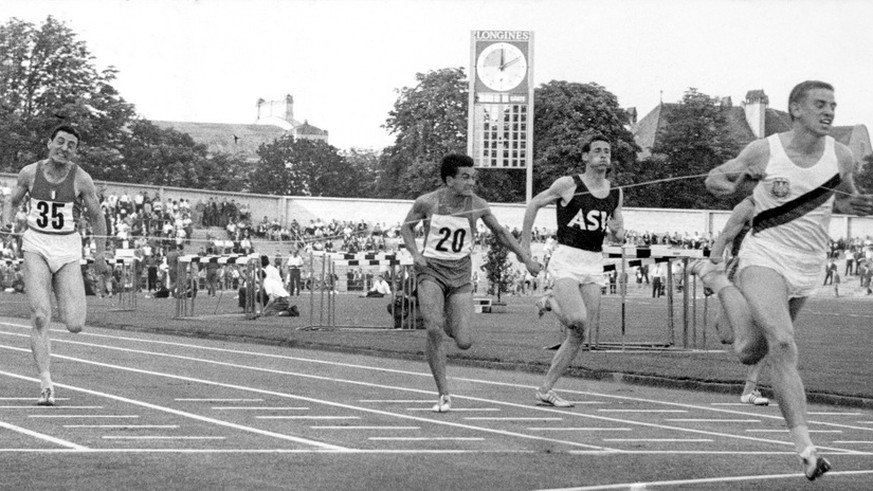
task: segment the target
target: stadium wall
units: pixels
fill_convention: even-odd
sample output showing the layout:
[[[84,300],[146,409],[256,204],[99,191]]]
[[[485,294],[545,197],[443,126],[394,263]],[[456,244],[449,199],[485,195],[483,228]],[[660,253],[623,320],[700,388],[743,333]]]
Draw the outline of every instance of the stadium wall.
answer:
[[[210,197],[220,202],[225,199],[248,204],[251,210],[253,222],[258,223],[266,216],[269,220],[276,219],[284,225],[295,218],[302,226],[317,218],[324,220],[377,222],[390,227],[403,221],[412,204],[412,200],[380,200],[376,199],[282,196],[215,191],[162,186],[156,186],[97,181],[97,185],[108,193],[133,195],[146,192],[153,198],[156,192],[164,199],[187,199],[193,207],[199,201],[207,201]],[[723,228],[730,214],[730,210],[707,210],[626,208],[624,212],[625,229],[640,232],[693,234],[697,232],[704,235],[710,232],[715,234]],[[873,218],[850,217],[845,215],[835,215],[831,221],[830,231],[832,238],[873,236]],[[522,227],[525,206],[521,204],[491,204],[492,211],[499,221],[510,230]],[[539,212],[535,226],[548,230],[556,229],[554,207]],[[11,187],[15,185],[16,174],[0,173],[0,183]]]

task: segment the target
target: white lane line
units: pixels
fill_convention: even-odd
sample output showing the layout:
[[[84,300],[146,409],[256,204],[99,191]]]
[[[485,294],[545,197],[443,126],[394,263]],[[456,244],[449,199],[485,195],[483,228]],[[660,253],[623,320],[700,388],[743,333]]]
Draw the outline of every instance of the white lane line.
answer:
[[[746,432],[771,433],[789,433],[789,429],[745,429]],[[842,433],[842,430],[816,430],[808,430],[809,433]]]
[[[187,412],[115,395],[64,384],[55,384],[56,386],[75,391],[81,392],[163,412],[237,430],[248,432],[302,444],[311,445],[327,450],[342,452],[350,451],[349,449],[339,446],[279,433],[259,429],[199,415]],[[0,375],[23,380],[35,381],[35,379],[4,371],[0,371]],[[60,357],[67,359],[103,366],[111,367],[113,366],[69,357]],[[28,417],[45,417],[50,415],[31,415]],[[129,370],[139,372],[148,372],[135,369]],[[13,348],[22,351],[30,351],[22,349]]]
[[[680,480],[662,481],[633,482],[603,485],[599,485],[565,488],[543,489],[539,491],[595,491],[618,490],[642,490],[657,487],[671,488],[679,486],[686,486],[701,484],[737,483],[749,481],[754,482],[766,480],[786,480],[791,482],[791,489],[798,487],[796,480],[803,478],[803,474],[799,473],[787,474],[754,475],[727,477],[704,478]],[[859,471],[830,471],[827,475],[831,478],[835,476],[853,476],[873,474],[873,470],[863,470]]]
[[[136,454],[140,453],[175,454],[225,454],[229,455],[262,454],[324,454],[332,452],[326,450],[310,449],[238,449],[212,448],[202,449],[180,448],[90,448],[83,451],[86,453],[97,454]],[[440,455],[471,454],[476,455],[491,454],[498,455],[533,454],[542,452],[534,450],[499,450],[479,449],[475,450],[455,449],[360,449],[349,451],[355,454],[386,455]],[[82,451],[71,449],[11,448],[0,448],[0,453],[34,453],[57,454],[78,454]],[[586,451],[585,455],[608,455],[617,453],[612,451]]]
[[[34,403],[38,399],[35,397],[0,397],[0,401],[33,401]],[[58,401],[62,401],[71,400],[68,398],[62,398],[56,397],[55,400]]]
[[[530,427],[526,430],[533,431],[632,431],[632,429],[623,427],[615,428],[589,427]]]
[[[417,430],[421,428],[418,426],[333,426],[327,425],[325,426],[310,426],[310,428],[315,429],[344,430]]]
[[[364,370],[402,374],[419,377],[432,377],[429,373],[370,366],[239,350],[234,350],[182,343],[85,333],[88,335],[113,339],[196,349],[207,351],[243,354],[249,356],[298,361]],[[77,345],[196,361],[206,363],[288,375],[311,379],[346,383],[356,385],[431,394],[431,391],[348,380],[289,371],[267,369],[185,356],[173,355],[162,352],[154,352],[72,341],[58,341]],[[623,424],[672,430],[679,432],[699,434],[789,446],[791,442],[728,433],[627,420],[534,407],[534,409]],[[580,395],[695,409],[706,410],[729,414],[750,415],[750,413],[724,409],[714,409],[707,406],[679,403],[667,401],[579,391],[563,391]],[[454,380],[497,386],[531,389],[534,387],[521,384],[461,377],[450,377]],[[456,398],[514,407],[531,408],[531,406],[487,399],[456,395]],[[819,450],[828,450],[851,454],[865,454],[856,450],[819,446]],[[873,430],[873,428],[860,427],[816,421],[809,423],[865,430]],[[603,450],[603,448],[568,441],[550,440],[559,443],[563,443],[574,446],[585,446]],[[400,415],[353,406],[349,407],[363,411],[371,411],[381,414],[405,417]],[[505,432],[511,435],[523,438],[544,439],[536,436]],[[771,416],[754,414],[759,417],[781,420],[781,416],[775,415]],[[451,425],[455,424],[436,420],[425,420],[437,424]],[[74,358],[70,360],[100,365],[100,363]],[[476,427],[470,427],[481,431],[498,432],[498,430]],[[28,335],[8,333],[0,331],[0,333],[25,337]],[[27,350],[6,346],[0,347],[22,351]],[[329,401],[318,401],[330,405],[338,405]],[[137,370],[129,367],[116,367],[125,370]],[[259,391],[257,389],[247,388],[243,390]],[[167,373],[160,376],[174,377]],[[617,449],[605,449],[613,452]]]
[[[727,423],[761,423],[761,420],[757,419],[729,419],[715,418],[711,419],[701,418],[674,418],[672,419],[666,419],[666,421],[677,422],[704,422]]]
[[[860,416],[864,413],[856,412],[815,412],[811,411],[806,414],[811,415],[815,415],[819,416],[823,415],[832,416]]]
[[[139,415],[28,415],[28,418],[62,418],[66,419],[73,418],[83,418],[106,419],[132,419],[139,418]]]
[[[561,421],[564,419],[560,417],[466,417],[462,419],[468,420],[483,421]]]
[[[688,413],[688,410],[666,409],[598,409],[597,412],[616,413]]]
[[[62,405],[50,406],[39,406],[35,404],[31,405],[5,406],[0,406],[0,409],[25,409],[48,410],[54,410],[77,409],[102,409],[104,406],[66,406]]]
[[[225,440],[227,437],[217,436],[124,436],[107,435],[102,437],[102,439],[111,440]]]
[[[747,403],[738,402],[724,403],[714,402],[709,405],[716,406],[737,406],[750,407],[751,405]],[[771,401],[766,407],[771,407],[769,408],[778,407],[778,404]],[[755,406],[758,407],[763,407],[761,406]]]
[[[423,403],[421,404],[429,403],[433,403],[433,399],[362,399],[357,402],[364,403],[401,403],[405,404],[416,403]]]
[[[843,444],[873,444],[873,440],[834,440],[836,441],[832,441],[832,443]]]
[[[417,441],[415,442],[424,441],[484,441],[486,438],[476,437],[369,437],[368,440],[379,441]]]
[[[450,412],[498,412],[501,410],[498,408],[452,408]],[[406,408],[407,411],[433,411],[433,408]]]
[[[311,409],[308,407],[243,407],[227,407],[218,406],[210,408],[216,410],[229,410],[252,411],[305,411]]]
[[[351,419],[355,420],[359,420],[361,418],[358,416],[280,416],[256,416],[256,419],[275,420],[280,420],[284,419],[291,420],[347,420]]]
[[[625,443],[636,442],[642,442],[661,443],[665,442],[674,443],[700,443],[711,442],[712,438],[604,438],[603,441],[608,442],[621,442]]]
[[[175,398],[174,401],[181,402],[262,402],[265,400],[261,398],[252,398],[248,399],[244,398]]]
[[[53,353],[53,357],[95,366],[196,383],[286,398],[386,416],[497,434],[519,438],[563,444],[572,447],[581,447],[611,452],[616,450],[574,441],[554,439],[541,436],[447,421],[385,411],[364,407],[244,386],[200,379],[178,375],[110,364]],[[256,367],[156,352],[151,352],[68,341],[70,343],[113,350],[206,363],[283,375],[295,375],[300,377],[372,387],[393,389],[432,395],[432,391],[345,380],[329,377]],[[80,391],[115,398],[148,407],[154,407],[167,412],[176,412],[176,410],[139,401],[134,401],[118,396],[100,393],[81,388],[74,388]],[[483,403],[507,405],[515,407],[530,408],[531,406],[477,398],[465,397],[465,399],[476,400]],[[5,375],[26,380],[35,380],[21,375],[0,371],[0,375]],[[1,348],[29,353],[28,349],[0,345]],[[329,446],[337,451],[350,452],[357,450],[333,446]],[[182,411],[177,412],[188,417],[201,417]],[[223,425],[232,425],[227,422],[205,418]],[[252,428],[235,425],[250,431],[256,431]],[[295,438],[285,435],[280,435],[285,438]],[[267,434],[276,435],[271,432],[263,432]]]
[[[34,431],[8,423],[0,421],[0,428],[2,428],[29,436],[48,442],[71,449],[80,451],[85,450],[89,450],[89,448],[72,442]]]
[[[103,425],[93,425],[81,424],[79,425],[69,424],[67,425],[63,425],[64,428],[86,428],[109,429],[179,429],[179,425]]]

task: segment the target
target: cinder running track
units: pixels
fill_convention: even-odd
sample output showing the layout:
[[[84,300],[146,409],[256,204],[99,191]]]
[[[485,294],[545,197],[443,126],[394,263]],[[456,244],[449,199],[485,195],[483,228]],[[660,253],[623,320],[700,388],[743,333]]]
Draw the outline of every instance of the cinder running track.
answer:
[[[39,387],[29,347],[29,326],[20,319],[0,319],[0,489],[441,489],[501,490],[524,489],[798,489],[806,486],[778,408],[741,406],[734,395],[691,392],[567,378],[559,382],[560,393],[577,404],[565,410],[535,405],[532,392],[540,376],[527,373],[448,366],[454,410],[447,414],[433,414],[434,385],[425,363],[353,355],[88,328],[78,336],[67,333],[59,324],[53,331],[53,375],[59,399],[57,407],[35,406]],[[835,469],[815,484],[815,489],[873,489],[873,411],[811,405],[811,435]]]

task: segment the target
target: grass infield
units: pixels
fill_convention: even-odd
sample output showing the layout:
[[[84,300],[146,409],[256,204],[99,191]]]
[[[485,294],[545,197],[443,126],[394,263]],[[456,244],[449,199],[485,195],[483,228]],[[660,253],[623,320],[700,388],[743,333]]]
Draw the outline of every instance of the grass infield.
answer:
[[[305,294],[294,298],[302,316],[246,320],[231,290],[211,298],[202,291],[191,305],[194,316],[176,320],[176,300],[147,298],[145,293],[136,294],[136,311],[118,311],[118,299],[88,297],[88,325],[119,329],[337,351],[347,351],[402,358],[424,360],[425,331],[419,330],[395,330],[387,310],[388,298],[364,298],[352,293],[335,294],[336,322],[337,328],[317,327],[329,324],[326,315],[327,296]],[[605,295],[602,302],[602,317],[597,349],[580,352],[567,376],[619,379],[626,382],[740,394],[746,371],[729,350],[718,342],[713,325],[717,307],[715,299],[698,298],[694,306],[688,305],[687,324],[683,317],[681,292],[676,294],[674,305],[674,330],[668,330],[667,298],[653,299],[649,288],[632,285],[623,309],[619,295]],[[857,288],[857,280],[851,278],[841,286],[841,297],[835,298],[831,287],[825,287],[807,302],[795,325],[800,356],[799,367],[810,401],[873,408],[873,364],[867,363],[873,351],[873,299]],[[449,376],[459,374],[450,367],[461,365],[484,366],[545,373],[555,351],[549,349],[562,341],[560,326],[551,314],[538,318],[534,304],[537,297],[507,296],[505,313],[473,314],[474,346],[465,352],[457,349],[448,340]],[[7,316],[25,319],[29,316],[25,296],[2,292],[3,312]],[[770,395],[766,370],[761,380],[763,392]],[[640,349],[641,345],[667,346],[659,349]],[[622,335],[622,310],[625,318]]]

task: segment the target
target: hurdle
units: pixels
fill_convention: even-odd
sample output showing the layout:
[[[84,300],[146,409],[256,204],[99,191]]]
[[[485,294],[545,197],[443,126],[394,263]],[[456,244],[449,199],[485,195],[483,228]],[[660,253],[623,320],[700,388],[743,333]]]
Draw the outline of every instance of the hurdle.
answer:
[[[252,255],[211,255],[207,256],[191,255],[180,256],[177,264],[176,275],[176,282],[171,288],[176,301],[174,319],[181,319],[195,316],[196,292],[198,286],[193,283],[199,280],[193,273],[193,264],[212,262],[220,264],[246,264],[246,271],[244,277],[247,281],[246,298],[244,313],[247,319],[252,319],[257,317],[256,289],[252,278],[257,279],[258,264],[259,256],[253,253]],[[191,292],[190,297],[187,292]]]
[[[602,347],[628,349],[663,349],[677,346],[674,289],[672,269],[674,260],[682,261],[683,266],[682,313],[681,349],[697,348],[697,291],[696,278],[691,278],[688,266],[690,261],[709,257],[709,249],[680,249],[664,246],[639,247],[627,246],[604,246],[603,251],[604,258],[619,259],[618,263],[604,265],[604,273],[620,269],[621,273],[626,274],[628,268],[657,263],[666,263],[668,271],[666,277],[667,317],[661,342],[639,342],[633,343],[626,341],[627,327],[627,281],[622,285],[620,322],[621,340],[619,344],[600,342],[600,322],[592,334],[589,344],[590,349],[597,349]],[[702,338],[705,347],[705,323]],[[703,315],[707,314],[705,303]]]
[[[412,270],[413,258],[404,249],[396,253],[333,253],[321,251],[313,251],[309,256],[310,290],[310,312],[309,325],[299,328],[305,330],[348,328],[377,328],[382,327],[365,325],[357,326],[338,324],[336,315],[337,299],[335,280],[337,266],[389,266],[392,280],[392,294],[390,298],[392,305],[396,305],[399,298],[402,311],[402,329],[414,329],[417,315],[417,303],[408,301],[413,295],[416,287],[414,274]],[[316,310],[320,313],[316,323],[315,314]],[[320,272],[316,283],[316,273],[320,268]],[[316,266],[316,258],[319,258],[320,265]],[[316,294],[318,298],[318,308],[316,309]],[[396,279],[400,277],[399,286]]]

